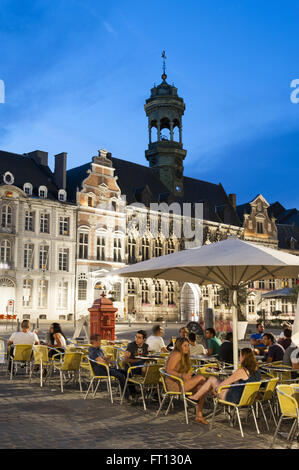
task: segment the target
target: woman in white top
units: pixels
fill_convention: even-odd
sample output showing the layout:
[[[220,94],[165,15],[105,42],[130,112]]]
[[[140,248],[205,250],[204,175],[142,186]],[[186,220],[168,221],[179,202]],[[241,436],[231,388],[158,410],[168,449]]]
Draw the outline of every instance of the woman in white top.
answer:
[[[65,352],[66,342],[66,338],[62,331],[59,323],[52,323],[50,327],[50,342],[49,346],[54,348],[56,349],[51,349],[49,352],[49,357],[52,357],[53,355],[58,353],[57,350],[60,352],[64,353]]]

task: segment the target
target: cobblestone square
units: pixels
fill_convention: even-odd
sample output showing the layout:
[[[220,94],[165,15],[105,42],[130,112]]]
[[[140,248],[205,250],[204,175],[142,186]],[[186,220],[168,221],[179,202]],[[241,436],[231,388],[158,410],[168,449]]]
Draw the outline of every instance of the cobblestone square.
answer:
[[[121,407],[119,398],[115,394],[115,403],[112,405],[104,388],[93,399],[91,394],[85,401],[79,390],[67,385],[64,393],[60,393],[59,380],[55,378],[49,387],[40,388],[37,376],[30,385],[26,376],[18,375],[12,382],[1,370],[0,383],[0,449],[7,449],[269,449],[274,431],[273,421],[270,422],[270,433],[266,429],[261,416],[258,420],[261,436],[256,435],[252,418],[242,420],[245,438],[241,437],[238,427],[232,428],[223,413],[217,416],[215,428],[210,432],[208,426],[194,423],[194,410],[190,404],[189,413],[190,421],[188,426],[185,422],[182,404],[177,402],[167,417],[163,414],[155,418],[158,402],[152,402],[145,413],[141,401],[134,405],[125,403]],[[280,436],[276,442],[275,449],[286,448],[288,442]],[[298,449],[298,444],[295,440],[291,448]],[[287,431],[290,426],[289,422],[281,431]]]

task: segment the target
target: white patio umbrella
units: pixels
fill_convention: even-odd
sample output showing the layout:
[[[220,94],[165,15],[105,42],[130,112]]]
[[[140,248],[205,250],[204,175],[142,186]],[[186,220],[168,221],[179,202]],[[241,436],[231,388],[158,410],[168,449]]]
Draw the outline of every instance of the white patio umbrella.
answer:
[[[296,278],[299,273],[299,257],[290,254],[282,251],[269,248],[262,245],[247,242],[233,237],[226,240],[186,250],[155,258],[128,266],[113,272],[113,274],[124,277],[155,278],[195,283],[200,285],[217,284],[229,289],[232,300],[233,334],[234,368],[238,368],[237,307],[237,291],[252,281],[270,278]]]

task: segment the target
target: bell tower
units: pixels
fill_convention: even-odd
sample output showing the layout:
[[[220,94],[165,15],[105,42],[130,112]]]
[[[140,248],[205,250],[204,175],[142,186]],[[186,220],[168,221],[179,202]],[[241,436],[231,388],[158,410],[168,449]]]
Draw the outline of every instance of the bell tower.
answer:
[[[151,89],[151,96],[147,99],[144,107],[148,120],[149,141],[148,148],[145,152],[146,158],[149,162],[150,167],[157,173],[160,179],[174,196],[182,197],[184,192],[183,181],[183,161],[186,155],[187,151],[183,149],[182,138],[182,119],[185,109],[185,104],[183,98],[178,97],[177,88],[173,85],[169,85],[166,81],[167,76],[165,69],[165,50],[162,54],[163,62],[162,84],[155,86]]]

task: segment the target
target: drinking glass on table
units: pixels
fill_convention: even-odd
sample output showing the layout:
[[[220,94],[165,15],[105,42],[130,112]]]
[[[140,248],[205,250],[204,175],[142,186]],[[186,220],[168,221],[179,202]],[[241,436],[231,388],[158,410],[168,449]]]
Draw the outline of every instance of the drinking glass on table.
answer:
[[[174,347],[176,340],[177,339],[176,336],[172,336],[172,340],[173,346]]]

